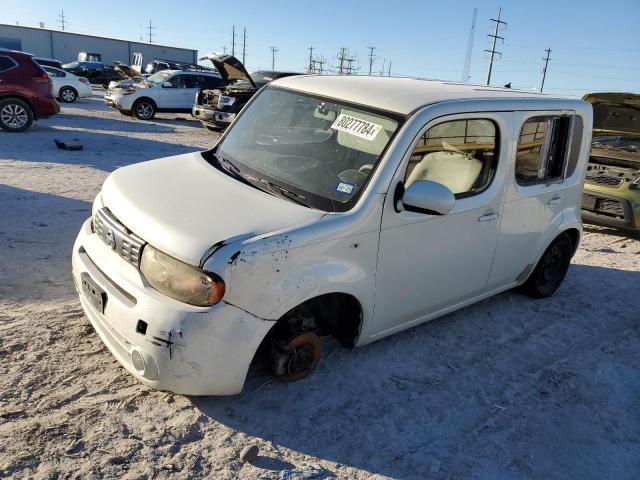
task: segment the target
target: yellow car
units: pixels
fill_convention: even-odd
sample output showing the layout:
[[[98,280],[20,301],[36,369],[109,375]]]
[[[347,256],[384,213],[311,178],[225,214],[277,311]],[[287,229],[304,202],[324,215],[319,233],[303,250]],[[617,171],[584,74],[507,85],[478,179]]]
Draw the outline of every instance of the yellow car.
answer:
[[[593,133],[591,153],[586,175],[582,200],[582,217],[585,222],[633,230],[640,230],[640,95],[627,93],[590,93],[582,99],[593,104]]]

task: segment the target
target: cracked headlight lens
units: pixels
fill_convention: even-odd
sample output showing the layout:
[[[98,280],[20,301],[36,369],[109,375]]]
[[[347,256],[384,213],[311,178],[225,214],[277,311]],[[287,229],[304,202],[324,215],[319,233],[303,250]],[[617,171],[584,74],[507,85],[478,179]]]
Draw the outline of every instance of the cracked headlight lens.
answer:
[[[225,294],[225,283],[218,275],[184,263],[166,254],[147,244],[143,249],[140,267],[140,271],[151,286],[165,295],[185,303],[198,306],[210,306],[219,302]]]

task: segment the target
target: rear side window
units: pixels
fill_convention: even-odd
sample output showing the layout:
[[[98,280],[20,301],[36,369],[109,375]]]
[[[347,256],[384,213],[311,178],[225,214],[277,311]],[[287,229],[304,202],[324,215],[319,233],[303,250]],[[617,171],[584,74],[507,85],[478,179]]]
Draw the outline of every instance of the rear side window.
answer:
[[[528,185],[555,181],[564,177],[571,139],[572,125],[574,121],[572,116],[538,116],[530,118],[523,124],[519,138],[516,162],[516,180],[519,185]]]
[[[3,72],[8,70],[18,65],[17,64],[12,58],[11,58],[7,56],[0,56],[0,72]]]
[[[498,131],[494,122],[487,119],[465,119],[445,122],[432,127],[422,135],[411,156],[405,177],[405,189],[418,180],[431,180],[442,184],[451,190],[458,199],[479,193],[487,188],[493,179],[496,168]]]

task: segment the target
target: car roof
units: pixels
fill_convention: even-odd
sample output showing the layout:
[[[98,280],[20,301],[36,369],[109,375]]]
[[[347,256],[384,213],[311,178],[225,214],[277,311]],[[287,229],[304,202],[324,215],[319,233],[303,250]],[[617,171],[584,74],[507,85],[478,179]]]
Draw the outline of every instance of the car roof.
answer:
[[[408,115],[420,108],[430,104],[454,100],[507,99],[534,99],[557,100],[573,104],[576,100],[561,99],[546,95],[504,88],[464,84],[456,82],[418,79],[405,77],[381,77],[375,76],[301,75],[284,77],[273,81],[271,85],[346,101],[404,115]]]
[[[163,72],[169,72],[169,74],[181,73],[185,74],[202,75],[206,75],[210,76],[221,77],[221,75],[217,72],[208,71],[192,70],[170,69],[165,69],[160,71]]]

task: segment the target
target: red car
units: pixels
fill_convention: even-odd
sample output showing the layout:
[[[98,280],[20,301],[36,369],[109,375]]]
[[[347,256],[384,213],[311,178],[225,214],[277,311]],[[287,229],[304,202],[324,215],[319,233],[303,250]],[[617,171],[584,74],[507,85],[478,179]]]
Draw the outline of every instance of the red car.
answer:
[[[32,59],[32,55],[26,53],[4,49],[0,49],[0,129],[12,132],[18,132],[23,131],[30,127],[34,119],[44,118],[59,113],[60,109],[52,94],[52,83],[46,72]]]

